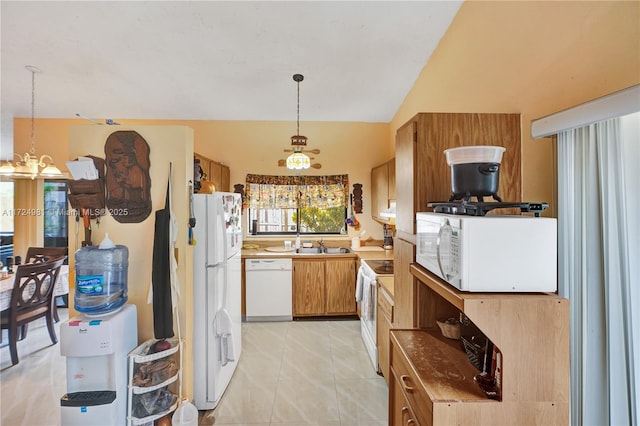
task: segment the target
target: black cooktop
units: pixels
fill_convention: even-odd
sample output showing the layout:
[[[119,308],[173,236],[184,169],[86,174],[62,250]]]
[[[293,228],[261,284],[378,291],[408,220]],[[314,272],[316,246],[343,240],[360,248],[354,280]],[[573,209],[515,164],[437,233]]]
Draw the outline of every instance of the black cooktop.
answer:
[[[548,207],[548,203],[538,202],[479,202],[462,201],[458,202],[432,202],[428,203],[428,207],[432,207],[436,213],[440,213],[475,216],[484,216],[491,210],[503,208],[518,208],[523,212],[529,212],[534,213],[534,216],[539,217],[542,212]]]
[[[393,264],[393,260],[389,259],[385,260],[365,260],[368,266],[378,275],[393,275],[394,271]]]

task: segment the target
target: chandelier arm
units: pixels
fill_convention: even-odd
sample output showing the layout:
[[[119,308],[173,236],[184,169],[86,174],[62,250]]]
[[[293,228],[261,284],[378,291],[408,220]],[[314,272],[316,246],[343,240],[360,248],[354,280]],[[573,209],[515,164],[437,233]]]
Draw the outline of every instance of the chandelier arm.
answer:
[[[38,166],[42,167],[46,167],[49,164],[53,163],[53,158],[49,155],[45,154],[41,156],[39,161]],[[45,158],[49,160],[49,163],[44,163]]]

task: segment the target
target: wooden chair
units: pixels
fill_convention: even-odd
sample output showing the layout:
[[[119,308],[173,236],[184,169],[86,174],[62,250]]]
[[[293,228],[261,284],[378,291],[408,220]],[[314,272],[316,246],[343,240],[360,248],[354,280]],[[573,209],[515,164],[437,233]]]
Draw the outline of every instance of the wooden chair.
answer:
[[[29,247],[26,256],[24,263],[41,263],[59,257],[68,255],[68,247]],[[63,307],[68,307],[68,294],[59,296],[62,299]],[[54,318],[56,323],[59,322],[59,316],[57,310],[57,303],[54,303]]]
[[[58,340],[54,328],[54,305],[53,290],[66,255],[47,262],[21,265],[17,268],[14,280],[14,286],[11,297],[10,307],[1,313],[1,329],[8,329],[8,335],[12,365],[18,364],[17,346],[19,332],[22,340],[26,335],[26,327],[28,323],[39,318],[45,317],[49,334],[52,344],[56,344]]]
[[[24,259],[24,263],[41,263],[59,257],[68,255],[68,247],[29,247],[26,255],[26,259]]]

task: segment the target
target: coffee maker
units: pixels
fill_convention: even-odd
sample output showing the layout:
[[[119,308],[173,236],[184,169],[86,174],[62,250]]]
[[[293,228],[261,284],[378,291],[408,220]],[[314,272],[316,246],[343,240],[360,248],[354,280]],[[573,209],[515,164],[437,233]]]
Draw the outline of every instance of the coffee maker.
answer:
[[[118,425],[126,424],[127,410],[127,378],[128,354],[138,345],[137,328],[137,310],[134,304],[125,304],[122,308],[112,313],[99,316],[89,316],[82,314],[65,321],[60,327],[60,352],[66,359],[67,383],[67,392],[61,399],[61,426]]]
[[[388,250],[392,250],[393,248],[393,242],[392,231],[391,227],[385,224],[383,226],[383,249]]]

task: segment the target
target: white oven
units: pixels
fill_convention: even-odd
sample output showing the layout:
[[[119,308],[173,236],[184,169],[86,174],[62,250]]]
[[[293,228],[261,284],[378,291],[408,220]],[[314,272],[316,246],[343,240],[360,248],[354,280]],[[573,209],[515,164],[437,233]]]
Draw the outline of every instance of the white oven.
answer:
[[[356,299],[360,304],[361,335],[375,371],[379,373],[377,342],[376,318],[377,304],[377,279],[378,275],[393,275],[393,260],[389,259],[385,260],[362,260],[358,273],[356,289]]]

